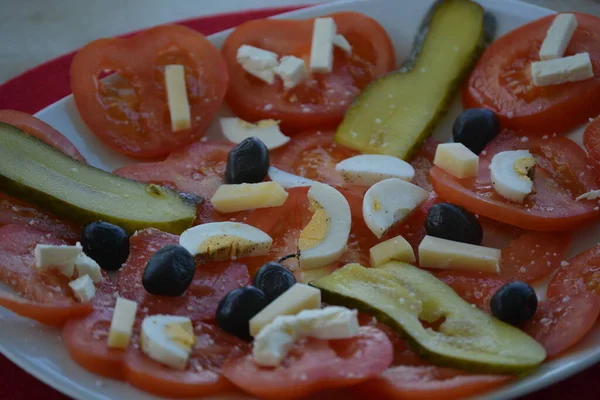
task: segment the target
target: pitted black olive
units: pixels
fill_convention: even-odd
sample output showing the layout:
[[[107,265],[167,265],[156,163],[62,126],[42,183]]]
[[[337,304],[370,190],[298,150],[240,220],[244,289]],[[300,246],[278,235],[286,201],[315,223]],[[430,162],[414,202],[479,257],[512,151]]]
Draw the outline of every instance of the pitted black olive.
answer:
[[[477,245],[481,245],[483,237],[483,231],[479,220],[471,213],[461,206],[449,203],[439,203],[432,206],[428,213],[425,224],[426,231],[428,235],[449,240]]]
[[[296,279],[290,270],[278,263],[274,262],[268,262],[260,267],[255,276],[253,282],[254,286],[263,291],[268,301],[271,302],[290,288],[296,283]]]
[[[194,259],[190,252],[183,247],[178,245],[169,245],[162,248],[152,255],[145,268],[142,279],[142,284],[147,292],[154,295],[175,297],[183,295],[192,282],[195,272],[195,264]]]
[[[535,315],[538,304],[538,299],[534,289],[529,284],[519,281],[514,281],[506,284],[499,288],[490,301],[491,310],[493,315],[497,318],[510,324],[517,325],[521,324],[529,320]]]
[[[242,141],[230,151],[228,155],[225,176],[225,183],[230,184],[255,183],[262,182],[268,172],[269,166],[269,151],[265,144],[259,138],[251,137]]]
[[[219,304],[216,313],[216,320],[219,327],[225,331],[244,340],[249,340],[251,337],[249,327],[249,321],[264,308],[269,304],[264,293],[259,289],[253,286],[248,286],[233,290],[222,299]]]
[[[495,113],[490,110],[483,108],[474,108],[463,111],[456,119],[453,128],[453,136],[454,142],[461,143],[476,154],[480,154],[483,149],[491,140],[497,136],[500,131],[500,122]]]
[[[96,261],[100,267],[106,270],[116,270],[120,269],[127,259],[129,255],[129,236],[124,229],[119,226],[106,222],[98,221],[89,224],[84,228],[81,239],[81,244],[85,254]]]

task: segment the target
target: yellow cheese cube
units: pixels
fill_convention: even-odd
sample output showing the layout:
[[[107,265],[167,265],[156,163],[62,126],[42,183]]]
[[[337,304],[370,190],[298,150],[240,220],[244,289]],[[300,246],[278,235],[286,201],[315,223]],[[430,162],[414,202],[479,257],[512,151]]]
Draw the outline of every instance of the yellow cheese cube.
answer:
[[[403,236],[397,236],[373,246],[370,250],[370,261],[372,267],[377,267],[392,260],[400,261],[409,263],[413,263],[416,261],[414,252],[411,246]]]
[[[211,203],[216,210],[223,213],[228,213],[252,209],[274,207],[280,206],[284,204],[288,196],[288,194],[278,182],[262,182],[261,183],[247,184],[221,185],[211,199]]]
[[[445,269],[457,269],[496,273],[500,272],[500,268],[501,250],[438,238],[430,236],[426,236],[421,243],[419,247],[419,260],[420,266],[424,268]]]
[[[184,65],[167,65],[165,68],[165,83],[168,103],[171,121],[172,130],[177,131],[191,128],[191,121],[190,108],[186,90],[185,74]]]
[[[334,271],[329,267],[324,267],[316,269],[308,270],[300,269],[299,278],[300,282],[305,283],[309,283],[331,274]]]
[[[461,143],[445,143],[438,145],[434,160],[434,164],[449,173],[459,178],[467,178],[477,176],[479,164],[479,157],[465,146]]]
[[[111,323],[108,340],[108,347],[113,348],[126,349],[129,343],[137,309],[137,303],[134,301],[119,297],[117,299]]]
[[[294,315],[305,309],[317,309],[321,307],[321,293],[319,289],[301,283],[297,283],[281,295],[250,320],[250,332],[252,336],[256,336],[263,327],[273,321],[277,316],[284,315]]]

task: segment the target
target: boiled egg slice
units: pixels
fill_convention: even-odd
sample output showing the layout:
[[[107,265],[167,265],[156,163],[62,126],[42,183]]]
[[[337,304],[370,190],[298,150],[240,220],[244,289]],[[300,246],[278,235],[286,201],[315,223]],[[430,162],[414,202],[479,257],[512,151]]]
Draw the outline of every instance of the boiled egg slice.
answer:
[[[144,318],[142,323],[141,334],[141,349],[148,357],[160,363],[172,368],[180,370],[185,370],[191,353],[196,341],[191,320],[187,317],[167,315],[155,315]]]
[[[268,170],[268,175],[271,180],[278,183],[285,189],[300,187],[312,186],[316,181],[296,175],[287,172],[271,166]]]
[[[414,168],[408,163],[394,156],[374,154],[364,154],[355,156],[344,160],[337,164],[335,169],[341,172],[345,180],[349,183],[370,186],[376,183],[389,178],[398,178],[406,181],[410,181],[414,178],[415,172]]]
[[[301,233],[298,243],[300,254],[300,267],[304,269],[314,269],[326,266],[337,260],[345,252],[351,225],[351,214],[349,204],[343,195],[331,186],[316,181],[307,194],[314,212],[311,220]]]
[[[267,254],[272,244],[272,238],[262,231],[252,226],[246,224],[234,222],[216,222],[199,225],[184,231],[180,237],[179,244],[188,250],[192,255],[215,260],[225,260],[246,257],[258,256]]]
[[[273,120],[262,120],[254,124],[235,117],[233,118],[221,118],[220,123],[223,134],[227,140],[237,144],[250,137],[255,137],[261,140],[266,146],[270,150],[278,148],[288,143],[290,138],[282,133],[279,127],[279,121]]]
[[[509,200],[516,202],[523,202],[526,196],[533,191],[533,179],[536,163],[535,159],[528,150],[503,151],[494,156],[490,165],[491,176],[492,184],[496,192],[501,196]]]
[[[366,224],[377,238],[381,238],[389,228],[405,219],[409,214],[423,203],[429,197],[429,193],[425,190],[414,184],[395,178],[390,178],[374,184],[365,194],[363,201],[363,217]]]

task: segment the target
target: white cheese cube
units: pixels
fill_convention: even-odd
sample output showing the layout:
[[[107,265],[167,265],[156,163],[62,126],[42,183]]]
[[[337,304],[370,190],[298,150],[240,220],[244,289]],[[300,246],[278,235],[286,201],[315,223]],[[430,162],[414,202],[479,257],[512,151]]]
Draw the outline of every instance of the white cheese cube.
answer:
[[[372,267],[377,267],[392,260],[400,261],[408,263],[414,263],[416,260],[414,252],[411,246],[405,238],[401,236],[397,236],[395,237],[380,243],[370,248],[370,262]]]
[[[258,121],[256,124],[250,123],[238,118],[232,117],[228,118],[221,118],[220,123],[223,134],[226,139],[234,143],[240,143],[244,140],[250,137],[255,137],[261,140],[266,146],[270,150],[278,148],[286,144],[290,141],[290,137],[284,135],[281,131],[279,125],[279,121],[269,119]]]
[[[300,268],[297,274],[298,280],[302,283],[307,284],[321,278],[329,275],[333,272],[330,267],[324,267],[322,268],[305,270]]]
[[[137,303],[133,301],[124,298],[118,297],[116,301],[110,328],[108,339],[108,347],[113,348],[126,349],[129,343],[131,336],[137,310]]]
[[[307,310],[303,310],[295,316],[298,329],[303,335],[326,340],[342,339],[354,337],[358,333],[359,327],[357,310],[351,310],[344,307],[330,306],[323,309]]]
[[[560,14],[557,15],[547,32],[546,38],[543,42],[539,52],[540,59],[546,60],[559,58],[563,56],[568,45],[577,27],[577,21],[574,14]]]
[[[144,318],[142,323],[141,334],[141,349],[149,358],[174,369],[185,370],[187,366],[190,355],[197,339],[194,332],[191,320],[187,317],[168,315],[155,315]]]
[[[336,31],[336,26],[333,18],[329,17],[325,18],[317,18],[314,20],[310,62],[310,70],[319,73],[331,73],[333,66],[333,42]]]
[[[221,185],[217,190],[211,199],[211,203],[216,210],[223,213],[228,213],[260,208],[278,207],[284,204],[288,196],[288,194],[279,183],[271,181],[272,182],[264,182],[249,184],[241,184]]]
[[[461,143],[445,143],[438,145],[434,160],[434,164],[449,173],[459,178],[468,178],[477,176],[479,165],[479,157],[469,149]]]
[[[82,253],[82,246],[78,243],[74,246],[62,246],[37,244],[34,251],[35,263],[36,268],[41,271],[51,269],[56,269],[62,274],[70,278],[73,275],[76,261],[78,256]]]
[[[102,279],[101,269],[97,262],[82,252],[78,256],[75,261],[74,265],[79,277],[89,275],[89,276],[93,282],[100,282]]]
[[[264,326],[268,324],[277,317],[283,315],[293,315],[305,309],[318,309],[321,305],[321,294],[320,290],[304,284],[297,283],[290,288],[257,314],[250,320],[250,332],[252,336],[256,336]]]
[[[279,66],[275,67],[275,73],[280,76],[283,81],[285,89],[290,89],[296,86],[309,76],[304,60],[294,56],[285,56],[281,58]]]
[[[275,67],[277,67],[279,63],[277,54],[269,51],[252,46],[246,45],[242,45],[237,52],[236,59],[245,71],[269,84],[275,83]]]
[[[333,39],[333,44],[348,54],[352,54],[352,47],[345,37],[344,36],[340,34],[336,34]]]
[[[556,85],[568,82],[575,82],[590,79],[594,77],[593,67],[590,58],[589,53],[581,53],[572,56],[549,60],[534,62],[531,65],[531,72],[534,86],[547,86]]]
[[[91,300],[95,295],[96,289],[92,280],[88,275],[84,275],[71,282],[70,281],[69,285],[78,300],[82,302],[87,302]]]
[[[498,273],[500,269],[501,250],[438,238],[430,236],[426,236],[421,243],[419,247],[419,264],[422,268],[445,269],[470,270],[484,272]]]
[[[190,108],[186,88],[185,73],[184,66],[176,64],[177,65],[167,65],[165,68],[165,79],[167,98],[170,115],[172,131],[177,131],[191,128],[191,121]]]

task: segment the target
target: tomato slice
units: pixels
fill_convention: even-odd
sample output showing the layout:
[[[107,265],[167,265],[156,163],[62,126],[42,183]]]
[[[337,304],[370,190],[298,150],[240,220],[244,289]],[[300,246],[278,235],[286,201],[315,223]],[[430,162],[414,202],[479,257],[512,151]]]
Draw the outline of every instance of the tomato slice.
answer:
[[[180,371],[172,369],[152,360],[135,347],[130,347],[127,353],[125,361],[125,376],[127,381],[135,387],[155,395],[172,398],[186,397],[184,398],[211,396],[225,392],[231,393],[237,390],[227,379],[220,374],[221,366],[230,355],[246,351],[249,346],[244,342],[232,336],[228,335],[215,326],[199,322],[195,327],[197,342],[191,355],[187,370]]]
[[[228,37],[223,46],[222,52],[227,63],[231,80],[227,97],[227,102],[236,115],[246,120],[276,119],[281,121],[281,125],[285,132],[312,129],[334,128],[342,119],[345,112],[353,100],[371,81],[395,69],[395,55],[392,42],[382,26],[373,19],[362,14],[351,12],[344,12],[329,15],[334,19],[338,33],[343,35],[352,45],[352,55],[348,55],[339,49],[334,49],[334,64],[332,73],[322,74],[314,74],[291,90],[284,90],[280,79],[270,85],[248,74],[237,61],[236,57],[239,46],[250,45],[274,52],[281,56],[292,55],[304,59],[307,66],[309,62],[314,19],[302,20],[282,20],[268,19],[251,21],[238,26]]]
[[[600,163],[600,118],[596,118],[587,126],[584,132],[583,139],[583,144],[588,154],[596,163]]]
[[[433,165],[433,161],[436,153],[439,142],[435,139],[430,137],[424,143],[411,161],[411,164],[415,170],[415,176],[413,180],[413,183],[429,191],[433,191],[433,188],[429,174],[429,171]]]
[[[94,307],[89,303],[40,303],[31,301],[2,292],[0,292],[0,305],[23,317],[28,318],[49,326],[60,327],[64,325],[70,319],[82,317],[92,312]]]
[[[222,183],[226,165],[227,156],[233,145],[228,142],[198,142],[170,154],[165,161],[158,162],[133,164],[116,170],[114,174],[142,182],[160,184],[182,192],[197,195],[205,199],[210,199]]]
[[[500,118],[503,126],[541,135],[556,133],[563,133],[585,122],[591,117],[596,117],[600,112],[600,76],[596,76],[589,80],[546,87],[533,87],[530,69],[531,62],[539,61],[539,49],[555,16],[551,15],[519,27],[493,42],[479,60],[463,91],[463,101],[465,108],[484,107],[493,110]],[[566,56],[584,52],[589,54],[596,72],[600,67],[600,18],[587,14],[575,13],[578,26],[565,52]]]
[[[67,155],[72,158],[86,165],[86,161],[76,148],[66,137],[46,123],[29,114],[14,110],[0,110],[0,121],[12,125],[37,138]]]
[[[222,297],[232,290],[249,284],[249,276],[247,267],[243,263],[233,262],[211,262],[203,264],[196,269],[195,277],[187,291],[180,297],[166,297],[152,295],[146,292],[142,285],[142,276],[146,265],[151,256],[162,247],[172,244],[178,244],[178,236],[163,232],[150,228],[139,232],[130,238],[130,255],[119,275],[117,286],[121,296],[138,302],[138,316],[141,318],[147,315],[160,314],[183,315],[195,321],[214,319],[217,306]]]
[[[364,381],[382,372],[391,364],[393,357],[393,347],[384,332],[372,327],[361,327],[357,337],[350,339],[325,341],[310,338],[294,345],[287,357],[279,367],[271,368],[263,368],[256,364],[251,353],[231,358],[223,366],[223,375],[239,387],[256,396],[267,399],[298,398],[324,389],[350,386]]]
[[[594,202],[574,201],[577,196],[597,188],[600,174],[582,149],[569,139],[562,137],[556,137],[547,139],[533,138],[523,141],[512,132],[505,132],[486,147],[486,154],[480,156],[478,177],[474,179],[458,179],[436,166],[431,169],[430,174],[436,193],[446,200],[463,206],[473,212],[524,229],[539,231],[563,231],[572,230],[599,217],[600,213]],[[500,151],[528,149],[536,156],[537,164],[534,182],[534,192],[527,197],[523,204],[510,202],[498,195],[492,187],[489,168],[492,157]]]
[[[93,133],[114,150],[132,157],[143,158],[153,158],[165,156],[174,150],[197,141],[205,132],[222,103],[227,89],[228,81],[227,67],[219,51],[201,34],[184,26],[168,25],[149,29],[130,38],[122,39],[117,38],[96,40],[83,47],[75,56],[71,65],[71,86],[77,108],[83,120]],[[190,106],[191,129],[172,131],[164,80],[164,67],[171,64],[179,64],[185,67],[186,90]],[[118,76],[100,81],[98,76],[108,70],[117,72]]]

